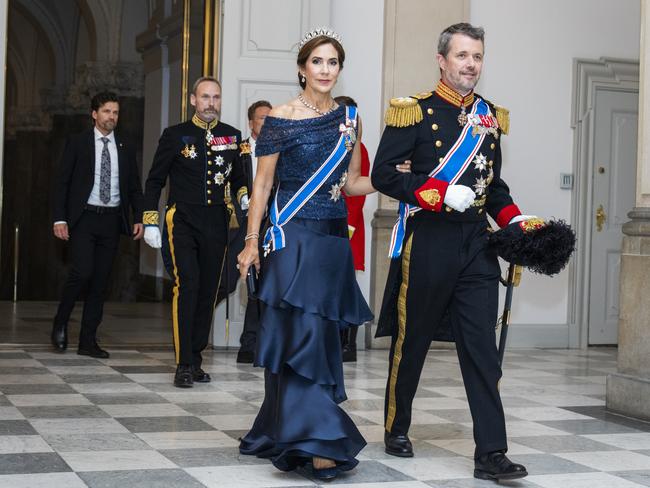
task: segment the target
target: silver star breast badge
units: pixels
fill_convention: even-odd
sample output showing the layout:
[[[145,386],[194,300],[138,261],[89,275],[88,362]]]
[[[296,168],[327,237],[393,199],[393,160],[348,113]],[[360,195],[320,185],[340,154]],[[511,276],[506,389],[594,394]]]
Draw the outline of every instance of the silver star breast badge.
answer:
[[[473,162],[475,164],[475,168],[479,171],[483,171],[486,169],[487,165],[487,158],[481,153],[479,153],[475,158]]]
[[[217,172],[214,177],[213,179],[214,179],[215,184],[219,185],[223,185],[225,180],[224,174],[220,172]]]
[[[488,184],[487,180],[481,176],[481,177],[476,179],[476,184],[473,185],[476,194],[478,195],[482,195],[484,194]]]
[[[215,164],[219,166],[223,165],[224,161],[224,158],[221,156],[217,156],[215,159]]]
[[[338,201],[341,195],[341,186],[337,183],[336,183],[332,185],[330,191],[329,189],[330,196],[331,194],[330,199],[334,201]]]

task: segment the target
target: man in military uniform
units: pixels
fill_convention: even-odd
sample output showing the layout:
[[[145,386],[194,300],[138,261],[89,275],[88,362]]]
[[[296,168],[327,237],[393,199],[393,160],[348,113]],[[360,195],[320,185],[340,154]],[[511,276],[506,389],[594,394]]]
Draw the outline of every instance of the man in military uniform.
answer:
[[[164,264],[174,281],[172,311],[173,335],[177,367],[173,385],[179,387],[191,387],[194,382],[210,382],[210,376],[201,369],[202,358],[201,352],[207,346],[215,301],[227,244],[229,215],[224,199],[228,182],[241,205],[247,208],[248,201],[245,178],[241,166],[239,146],[241,139],[240,131],[219,121],[221,102],[221,85],[213,77],[201,77],[194,83],[190,101],[196,110],[191,120],[165,129],[161,137],[145,187],[145,211],[143,217],[145,228],[145,241],[153,248],[162,248]],[[159,228],[158,200],[168,177],[170,184],[162,239]]]
[[[437,57],[442,78],[435,91],[392,100],[386,115],[386,127],[378,149],[372,173],[372,183],[381,192],[400,201],[400,212],[391,243],[391,265],[379,322],[378,335],[392,335],[385,407],[385,445],[387,454],[404,457],[413,457],[413,448],[407,434],[410,426],[412,403],[429,346],[433,339],[454,339],[474,424],[475,456],[475,477],[496,480],[520,478],[527,475],[525,467],[511,462],[505,455],[507,446],[504,414],[498,388],[501,372],[495,340],[500,272],[496,254],[487,247],[488,213],[500,227],[525,218],[513,202],[507,186],[501,178],[500,136],[508,132],[508,112],[488,102],[472,91],[480,78],[484,50],[484,30],[462,22],[451,26],[440,34]],[[400,173],[395,166],[406,159],[412,160],[411,173]]]

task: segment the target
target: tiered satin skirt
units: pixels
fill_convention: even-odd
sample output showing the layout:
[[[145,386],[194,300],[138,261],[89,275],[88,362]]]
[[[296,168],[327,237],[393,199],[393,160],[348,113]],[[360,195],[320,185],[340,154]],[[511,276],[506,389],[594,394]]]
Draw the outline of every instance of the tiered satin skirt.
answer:
[[[372,314],[363,297],[356,281],[345,219],[319,220],[295,219],[285,225],[286,247],[272,253],[265,259],[260,286],[259,299],[265,303],[257,345],[256,364],[265,368],[265,398],[251,431],[241,440],[240,453],[270,458],[277,468],[286,471],[308,463],[315,456],[335,460],[340,470],[352,469],[358,462],[355,458],[366,443],[353,422],[338,405],[346,399],[343,378],[340,337],[340,329],[358,326],[372,319]]]

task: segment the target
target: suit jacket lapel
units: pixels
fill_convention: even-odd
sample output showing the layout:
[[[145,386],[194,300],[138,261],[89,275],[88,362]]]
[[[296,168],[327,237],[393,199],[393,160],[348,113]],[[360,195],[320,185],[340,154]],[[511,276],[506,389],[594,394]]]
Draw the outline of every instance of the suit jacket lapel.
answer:
[[[90,186],[89,193],[92,189],[92,185],[94,184],[95,162],[95,149],[94,130],[92,129],[86,133],[80,155],[81,159],[80,163],[86,166],[86,175],[90,182],[91,188]]]
[[[120,190],[120,196],[122,201],[127,193],[127,187],[126,183],[128,171],[127,164],[127,159],[126,155],[125,148],[120,138],[116,136],[115,139],[118,157],[118,167],[119,169],[118,178]]]

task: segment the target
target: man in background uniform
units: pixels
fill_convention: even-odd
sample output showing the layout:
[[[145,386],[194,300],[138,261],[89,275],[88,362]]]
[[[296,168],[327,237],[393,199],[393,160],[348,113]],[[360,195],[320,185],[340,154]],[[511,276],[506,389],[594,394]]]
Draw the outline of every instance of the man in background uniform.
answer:
[[[255,154],[255,146],[266,117],[273,107],[267,100],[259,100],[250,106],[247,113],[251,135],[240,144],[243,170],[246,176],[249,198],[252,194],[253,184],[257,168],[257,158]],[[248,296],[243,329],[240,339],[240,348],[237,355],[237,363],[253,363],[257,336],[260,324],[261,302],[254,297]],[[244,223],[241,228],[246,229],[248,225]],[[265,226],[264,220],[261,227]],[[264,256],[262,251],[259,256]],[[237,254],[233,253],[236,259]],[[262,235],[262,229],[259,234]]]
[[[506,184],[501,178],[500,136],[508,132],[508,113],[473,93],[482,70],[484,30],[465,23],[449,26],[440,36],[437,56],[441,71],[441,81],[434,91],[392,100],[386,116],[387,125],[378,149],[372,174],[372,183],[381,192],[400,201],[400,215],[392,234],[391,251],[392,260],[379,322],[378,335],[392,335],[385,409],[385,445],[387,454],[403,457],[413,457],[412,445],[407,435],[411,421],[411,409],[421,372],[431,341],[443,337],[454,340],[474,424],[475,456],[475,478],[498,480],[520,478],[527,475],[525,467],[511,462],[505,455],[507,448],[505,421],[498,385],[502,374],[495,341],[500,270],[495,252],[487,247],[488,224],[486,214],[492,216],[500,227],[525,218],[513,202]],[[398,172],[395,165],[406,159],[412,160],[411,174]],[[449,324],[451,330],[442,330],[441,324]]]
[[[229,215],[224,201],[226,184],[229,182],[241,205],[247,208],[248,201],[245,178],[241,165],[239,146],[241,139],[241,131],[219,121],[221,105],[221,85],[214,77],[202,77],[197,80],[192,88],[191,103],[196,110],[191,120],[165,129],[161,137],[145,187],[145,210],[142,218],[145,228],[145,241],[153,248],[162,248],[163,259],[167,270],[174,281],[172,306],[173,338],[177,367],[173,384],[178,387],[191,387],[194,382],[209,382],[212,378],[201,369],[202,358],[201,353],[208,343],[216,294],[222,270],[227,243]],[[170,186],[162,238],[159,229],[158,203],[161,191],[168,177]]]

